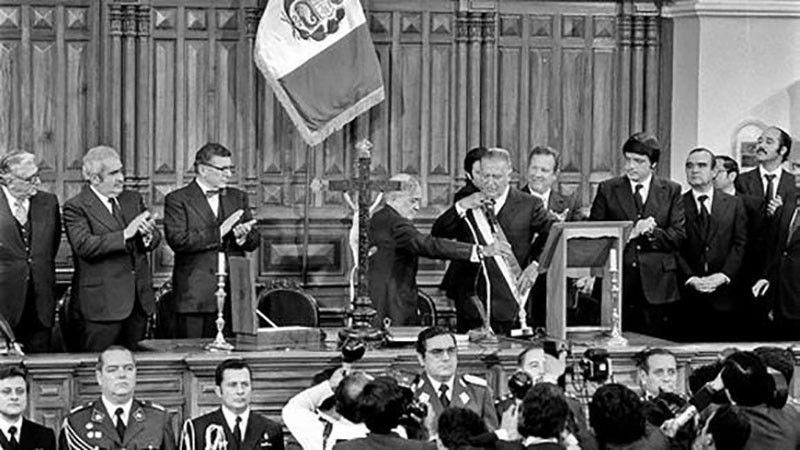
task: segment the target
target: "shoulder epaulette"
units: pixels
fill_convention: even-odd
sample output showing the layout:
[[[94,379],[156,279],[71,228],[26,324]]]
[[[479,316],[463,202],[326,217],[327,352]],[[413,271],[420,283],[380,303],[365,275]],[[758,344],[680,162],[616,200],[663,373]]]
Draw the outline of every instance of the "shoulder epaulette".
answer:
[[[152,408],[161,411],[166,411],[165,407],[159,404],[152,402],[153,401],[140,400],[140,402],[143,406]]]
[[[82,405],[79,405],[73,408],[69,411],[69,415],[82,410],[90,408],[94,405],[94,400],[89,402]]]
[[[462,377],[465,382],[472,384],[479,385],[484,387],[488,387],[488,384],[486,380],[482,378],[469,374],[464,374]]]

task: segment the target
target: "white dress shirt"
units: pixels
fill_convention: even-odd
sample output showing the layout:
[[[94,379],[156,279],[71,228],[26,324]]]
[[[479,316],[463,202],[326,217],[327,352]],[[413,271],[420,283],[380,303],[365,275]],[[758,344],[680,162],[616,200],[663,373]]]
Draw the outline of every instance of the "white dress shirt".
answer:
[[[219,192],[217,195],[209,196],[205,194],[209,191],[214,189],[208,186],[198,178],[196,178],[196,182],[201,189],[209,205],[215,216],[218,216],[219,212],[219,207],[220,197]]]
[[[635,182],[629,178],[630,188],[631,186],[631,192],[636,196],[636,185],[641,183],[642,187],[640,190],[639,194],[641,198],[642,204],[646,204],[653,177],[651,172],[646,179],[636,182]]]
[[[244,412],[240,414],[236,414],[228,409],[223,405],[221,409],[227,425],[231,433],[235,433],[236,422],[236,418],[239,417],[241,418],[240,427],[240,435],[243,441],[245,435],[245,431],[246,431],[250,413],[250,408],[247,408]]]
[[[129,417],[130,411],[132,407],[132,399],[128,400],[125,404],[117,405],[113,404],[104,397],[101,397],[101,400],[109,415],[114,426],[118,425],[116,422],[117,420],[116,411],[119,407],[123,409],[121,417],[126,427],[129,421]]]

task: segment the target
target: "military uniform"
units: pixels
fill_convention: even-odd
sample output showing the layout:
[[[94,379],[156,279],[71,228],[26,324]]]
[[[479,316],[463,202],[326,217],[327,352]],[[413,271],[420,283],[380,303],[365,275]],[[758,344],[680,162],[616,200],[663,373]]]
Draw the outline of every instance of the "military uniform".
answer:
[[[64,420],[59,438],[59,449],[64,450],[97,450],[114,449],[136,450],[145,449],[172,450],[176,449],[174,434],[169,417],[169,413],[162,406],[149,402],[134,399],[131,407],[123,438],[119,436],[115,427],[113,418],[106,410],[101,398],[87,404],[74,408]]]
[[[453,388],[449,406],[469,409],[477,413],[484,421],[491,431],[500,427],[494,404],[494,394],[484,379],[469,374],[457,375],[453,383]],[[435,415],[430,422],[432,426],[431,435],[435,434],[439,416],[445,408],[440,401],[439,397],[427,375],[422,375],[414,386],[414,395],[420,402],[428,404],[428,415]]]
[[[221,407],[204,415],[186,421],[181,434],[180,445],[180,450],[225,450],[229,449],[248,450],[284,450],[283,432],[280,425],[251,410],[242,441],[238,446],[228,445],[233,442],[233,434],[226,422]]]

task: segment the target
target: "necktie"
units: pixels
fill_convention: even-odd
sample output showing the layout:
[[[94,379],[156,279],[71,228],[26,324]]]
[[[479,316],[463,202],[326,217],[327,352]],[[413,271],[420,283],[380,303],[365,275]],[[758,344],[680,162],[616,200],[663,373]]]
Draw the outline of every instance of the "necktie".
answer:
[[[644,203],[641,195],[641,191],[644,187],[643,184],[636,184],[635,186],[634,199],[638,216],[642,217],[641,216],[643,213]]]
[[[708,224],[709,220],[709,212],[706,206],[705,202],[709,197],[706,195],[701,195],[696,198],[700,204],[700,209],[699,213],[700,223],[704,231]]]
[[[236,448],[238,448],[242,441],[241,424],[242,420],[241,416],[237,416],[236,421],[233,432],[234,439],[236,444]]]
[[[122,418],[123,410],[122,408],[117,408],[115,412],[116,420],[116,429],[121,441],[124,437],[125,429],[126,428]]]
[[[207,190],[205,193],[205,194],[207,198],[211,198],[219,194],[219,190],[217,189],[213,189],[211,190]]]
[[[449,388],[447,384],[442,384],[439,389],[439,397],[440,401],[444,408],[448,408],[450,404],[450,400],[447,396],[447,392]]]
[[[13,214],[19,223],[24,226],[27,222],[28,216],[26,208],[21,200],[16,200],[14,204],[14,210]]]
[[[776,176],[775,174],[765,174],[764,176],[767,181],[767,186],[765,196],[765,204],[768,204],[770,200],[774,199],[774,180]]]
[[[113,217],[123,226],[125,226],[125,224],[118,201],[116,198],[110,198],[109,201],[111,205]]]
[[[11,426],[8,430],[8,433],[10,437],[9,442],[10,444],[12,449],[15,450],[19,449],[19,444],[18,440],[16,436],[18,430],[15,426]]]

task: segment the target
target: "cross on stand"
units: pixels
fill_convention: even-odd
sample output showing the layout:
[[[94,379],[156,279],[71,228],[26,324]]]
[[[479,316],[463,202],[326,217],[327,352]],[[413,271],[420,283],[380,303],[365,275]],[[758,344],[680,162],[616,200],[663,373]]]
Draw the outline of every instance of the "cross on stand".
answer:
[[[385,329],[375,328],[372,324],[372,320],[377,313],[369,296],[368,263],[369,241],[368,236],[369,214],[371,191],[382,191],[400,188],[400,182],[380,181],[370,181],[371,154],[370,150],[373,146],[369,140],[363,139],[356,144],[357,156],[357,163],[356,172],[350,180],[329,181],[328,190],[345,192],[354,191],[358,194],[358,222],[359,226],[357,286],[356,297],[347,314],[352,320],[349,326],[339,331],[339,338],[343,342],[349,339],[356,339],[375,344],[382,342],[385,337]]]

